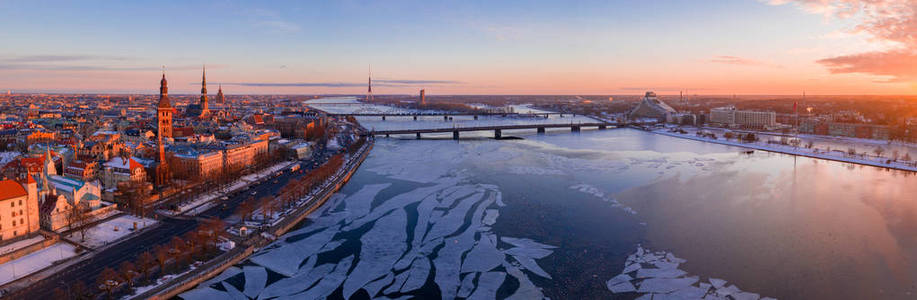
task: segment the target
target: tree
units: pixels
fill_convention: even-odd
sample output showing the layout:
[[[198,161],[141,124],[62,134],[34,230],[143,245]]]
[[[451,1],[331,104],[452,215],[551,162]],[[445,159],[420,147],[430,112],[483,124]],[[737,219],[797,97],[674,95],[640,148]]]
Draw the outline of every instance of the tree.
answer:
[[[142,252],[138,257],[137,269],[142,273],[144,277],[149,277],[149,272],[152,267],[155,263],[155,259],[150,252]]]
[[[814,145],[813,141],[809,140],[811,141],[807,141],[805,145],[805,148],[812,149]]]
[[[237,213],[243,221],[247,220],[248,218],[252,213],[254,209],[252,205],[249,200],[246,200],[241,203],[240,204],[237,209]]]
[[[89,289],[86,285],[82,280],[79,280],[71,286],[71,295],[76,299],[89,299],[91,295],[89,294],[91,293]]]
[[[124,282],[127,282],[129,287],[133,288],[134,281],[139,275],[134,264],[128,261],[123,261],[119,266],[118,272],[120,276],[120,279],[124,280]]]
[[[68,226],[70,230],[77,229],[81,235],[81,241],[85,241],[85,234],[88,229],[86,225],[90,220],[89,213],[89,209],[81,205],[78,204],[71,207],[67,212],[66,218],[68,222]]]
[[[881,147],[877,147],[877,148],[873,150],[877,157],[881,157],[882,155],[885,151],[885,149]]]
[[[261,207],[262,221],[266,223],[272,217],[275,210],[274,198],[270,196],[262,197],[260,201]]]
[[[903,155],[902,160],[906,161],[910,161],[911,159],[911,157],[909,153],[907,152]]]
[[[160,273],[165,271],[164,267],[170,257],[168,248],[161,245],[156,245],[153,249],[153,253],[160,268]]]
[[[795,148],[799,148],[797,147],[799,146],[801,141],[798,139],[793,139],[788,142]]]
[[[892,153],[892,160],[897,161],[899,159],[900,155],[899,151],[897,150],[893,150]]]
[[[71,299],[71,296],[67,290],[62,287],[58,287],[54,289],[53,296],[54,299]]]
[[[849,149],[848,147],[847,154],[850,156],[855,156],[856,154],[856,149],[855,149],[851,147]]]
[[[117,280],[118,278],[118,273],[114,270],[112,268],[106,267],[100,274],[97,280],[98,285],[99,289],[106,292],[107,298],[111,299],[111,294],[114,288],[119,284]]]

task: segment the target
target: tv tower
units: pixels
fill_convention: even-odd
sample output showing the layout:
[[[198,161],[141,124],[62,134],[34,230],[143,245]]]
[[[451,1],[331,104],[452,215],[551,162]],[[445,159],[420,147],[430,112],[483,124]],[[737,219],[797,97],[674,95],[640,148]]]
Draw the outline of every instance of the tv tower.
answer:
[[[370,102],[373,101],[372,85],[371,74],[371,65],[369,68],[368,87],[366,99]]]

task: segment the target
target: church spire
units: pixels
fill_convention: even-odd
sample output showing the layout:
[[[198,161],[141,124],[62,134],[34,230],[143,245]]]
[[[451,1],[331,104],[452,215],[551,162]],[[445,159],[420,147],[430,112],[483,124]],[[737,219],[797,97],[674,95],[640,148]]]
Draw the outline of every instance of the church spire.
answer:
[[[161,108],[169,108],[171,107],[170,102],[168,96],[168,91],[167,82],[164,70],[164,67],[163,67],[160,90],[160,97],[158,107]]]
[[[206,66],[204,65],[202,73],[202,87],[201,92],[204,96],[205,95],[207,94],[206,83]]]
[[[209,107],[207,94],[206,81],[206,67],[204,64],[202,71],[201,95],[200,98],[200,113],[199,117],[203,118],[209,115]]]

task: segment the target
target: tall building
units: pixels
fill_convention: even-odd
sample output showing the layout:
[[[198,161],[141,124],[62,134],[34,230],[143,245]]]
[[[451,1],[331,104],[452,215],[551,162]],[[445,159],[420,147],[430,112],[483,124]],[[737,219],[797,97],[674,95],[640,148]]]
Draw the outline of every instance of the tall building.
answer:
[[[420,105],[425,105],[425,91],[426,90],[422,89],[420,91]]]
[[[157,122],[158,142],[158,158],[157,156],[158,163],[156,167],[156,175],[155,179],[157,185],[163,185],[168,181],[169,175],[164,146],[164,138],[172,138],[172,119],[173,109],[171,106],[168,95],[167,81],[163,71],[160,90],[160,98],[158,106]]]
[[[218,89],[217,100],[220,104],[225,104],[225,98],[223,93],[222,90],[221,84],[220,84]]]
[[[373,101],[372,85],[371,74],[371,68],[369,73],[368,80],[368,87],[366,99],[368,101]]]

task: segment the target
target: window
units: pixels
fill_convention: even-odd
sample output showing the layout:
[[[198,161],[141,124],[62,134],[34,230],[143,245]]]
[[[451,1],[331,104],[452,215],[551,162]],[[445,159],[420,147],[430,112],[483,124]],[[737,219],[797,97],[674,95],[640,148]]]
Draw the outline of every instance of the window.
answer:
[[[16,216],[16,212],[14,211],[12,212],[11,213],[12,217],[15,217]]]
[[[19,215],[23,215],[23,210],[20,209],[19,211]]]
[[[16,220],[14,219],[12,223],[12,226],[16,226]]]
[[[13,234],[14,237],[17,236],[17,231],[14,231]]]
[[[20,220],[20,224],[24,225],[25,224],[24,219],[21,218]]]
[[[15,202],[9,202],[11,203],[11,207],[14,207],[15,206]]]
[[[22,205],[22,201],[20,198],[19,203],[20,207]]]

